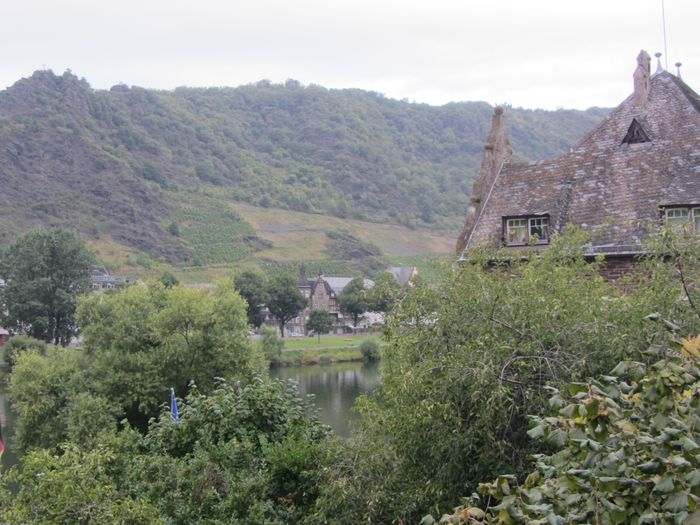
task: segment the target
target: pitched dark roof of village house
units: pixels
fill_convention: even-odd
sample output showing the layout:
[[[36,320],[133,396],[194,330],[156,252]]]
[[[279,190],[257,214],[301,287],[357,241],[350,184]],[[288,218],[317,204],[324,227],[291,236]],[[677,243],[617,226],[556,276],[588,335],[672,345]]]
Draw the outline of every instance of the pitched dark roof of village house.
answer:
[[[460,253],[481,242],[503,243],[503,217],[545,215],[549,217],[550,233],[561,232],[565,225],[573,224],[595,234],[591,251],[597,253],[638,252],[650,226],[658,223],[662,208],[669,205],[700,205],[700,97],[679,78],[665,71],[661,71],[647,79],[648,86],[641,103],[636,91],[624,101],[595,129],[588,134],[568,153],[557,159],[528,165],[511,163],[505,158],[484,194],[475,198],[471,222],[468,216]]]

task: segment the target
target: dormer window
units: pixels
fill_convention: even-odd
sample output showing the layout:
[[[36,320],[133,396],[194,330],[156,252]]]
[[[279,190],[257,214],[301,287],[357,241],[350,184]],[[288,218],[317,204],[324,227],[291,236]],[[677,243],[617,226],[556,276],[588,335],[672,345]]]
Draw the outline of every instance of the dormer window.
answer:
[[[628,129],[627,133],[622,142],[622,144],[637,144],[641,143],[650,142],[649,136],[645,131],[642,126],[637,119],[633,119],[631,124]]]
[[[548,216],[537,216],[525,217],[504,218],[504,238],[506,246],[521,246],[529,244],[532,242],[536,244],[545,244],[549,242],[548,221]]]
[[[673,231],[681,233],[686,232],[691,232],[700,233],[700,207],[689,206],[675,207],[668,207],[663,210],[666,225]]]

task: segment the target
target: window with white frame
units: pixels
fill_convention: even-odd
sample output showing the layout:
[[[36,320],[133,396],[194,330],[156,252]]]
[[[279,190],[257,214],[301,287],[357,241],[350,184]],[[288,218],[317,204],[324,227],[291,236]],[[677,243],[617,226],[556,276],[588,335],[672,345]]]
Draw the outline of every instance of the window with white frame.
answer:
[[[669,207],[664,209],[664,216],[666,225],[672,230],[676,232],[689,232],[700,233],[700,207],[695,207],[689,206],[687,207]]]
[[[538,244],[548,243],[549,239],[548,224],[548,217],[544,216],[536,217],[506,218],[504,222],[504,237],[506,245],[512,246],[529,244],[530,242],[534,242]]]
[[[508,245],[527,244],[527,219],[507,219],[506,230],[506,242]]]

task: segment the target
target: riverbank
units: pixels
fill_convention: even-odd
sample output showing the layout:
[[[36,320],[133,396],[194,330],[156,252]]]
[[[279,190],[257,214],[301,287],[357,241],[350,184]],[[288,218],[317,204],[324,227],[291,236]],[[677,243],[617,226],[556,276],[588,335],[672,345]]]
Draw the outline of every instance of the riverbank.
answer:
[[[286,339],[285,345],[278,360],[271,362],[271,367],[282,367],[362,361],[363,357],[359,347],[363,341],[370,340],[380,343],[380,337],[373,335],[358,335],[356,336],[322,336],[320,340],[316,337],[310,338]]]

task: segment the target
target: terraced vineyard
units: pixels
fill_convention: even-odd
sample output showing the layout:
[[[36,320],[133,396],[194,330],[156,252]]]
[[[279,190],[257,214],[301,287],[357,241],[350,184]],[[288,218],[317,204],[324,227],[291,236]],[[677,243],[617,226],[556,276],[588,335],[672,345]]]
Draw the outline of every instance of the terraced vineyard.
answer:
[[[174,216],[180,236],[195,250],[195,264],[228,264],[237,262],[269,244],[257,237],[253,228],[237,213],[224,203],[212,201],[205,204],[201,203],[179,207]]]

